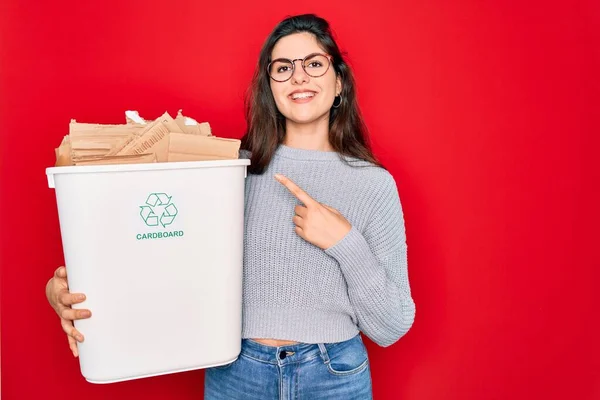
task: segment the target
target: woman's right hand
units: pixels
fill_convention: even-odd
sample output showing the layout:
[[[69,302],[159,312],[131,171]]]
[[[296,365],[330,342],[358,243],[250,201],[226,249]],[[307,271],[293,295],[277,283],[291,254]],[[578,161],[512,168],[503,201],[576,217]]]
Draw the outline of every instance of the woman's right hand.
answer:
[[[74,328],[73,320],[85,319],[91,317],[91,310],[83,309],[72,309],[71,305],[83,302],[86,298],[84,294],[80,293],[70,293],[68,288],[66,267],[59,267],[55,272],[53,277],[49,280],[46,286],[46,295],[49,302],[60,318],[62,328],[67,335],[70,348],[73,353],[74,357],[78,357],[77,342],[83,342],[84,338],[82,334]]]

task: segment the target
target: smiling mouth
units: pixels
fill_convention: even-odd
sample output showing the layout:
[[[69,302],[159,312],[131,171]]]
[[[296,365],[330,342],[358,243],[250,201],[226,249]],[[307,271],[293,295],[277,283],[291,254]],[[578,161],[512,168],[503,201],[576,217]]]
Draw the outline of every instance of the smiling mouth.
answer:
[[[313,92],[301,92],[299,93],[293,93],[293,94],[289,96],[292,100],[305,99],[312,98],[317,94]]]

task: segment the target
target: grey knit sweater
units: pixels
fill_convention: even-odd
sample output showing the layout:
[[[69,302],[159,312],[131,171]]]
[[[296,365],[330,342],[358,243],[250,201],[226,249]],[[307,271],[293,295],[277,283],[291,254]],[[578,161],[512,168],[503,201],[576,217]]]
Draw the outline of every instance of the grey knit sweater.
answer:
[[[350,166],[343,162],[337,153],[298,149],[280,145],[265,173],[260,175],[249,174],[246,178],[243,301],[243,338],[268,338],[313,343],[327,343],[347,340],[361,331],[380,346],[389,346],[406,333],[413,323],[415,312],[407,274],[407,252],[403,214],[394,178],[386,171],[366,162],[349,158]],[[316,200],[335,208],[353,225],[351,231],[335,245],[324,251],[296,235],[293,222],[294,208],[299,202],[285,187],[274,179],[275,172],[287,176]],[[242,150],[241,157],[249,157],[248,153]]]

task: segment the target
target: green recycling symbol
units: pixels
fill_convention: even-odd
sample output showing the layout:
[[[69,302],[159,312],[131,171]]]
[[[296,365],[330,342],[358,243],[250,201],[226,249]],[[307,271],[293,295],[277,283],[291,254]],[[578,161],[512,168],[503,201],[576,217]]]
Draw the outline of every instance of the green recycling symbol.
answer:
[[[171,201],[172,196],[169,196],[164,193],[151,193],[146,200],[146,205],[140,206],[141,209],[140,214],[142,218],[147,226],[158,226],[160,224],[164,227],[171,224],[177,215],[178,211],[175,205]]]

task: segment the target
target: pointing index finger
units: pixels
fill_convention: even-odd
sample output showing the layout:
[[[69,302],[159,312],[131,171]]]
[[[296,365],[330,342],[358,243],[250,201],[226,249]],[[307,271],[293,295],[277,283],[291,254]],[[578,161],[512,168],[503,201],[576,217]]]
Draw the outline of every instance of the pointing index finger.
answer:
[[[288,178],[280,174],[275,174],[275,178],[283,185],[299,200],[307,206],[317,203],[314,199],[298,186],[292,181]]]

